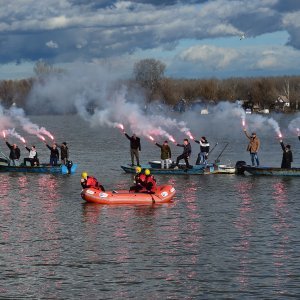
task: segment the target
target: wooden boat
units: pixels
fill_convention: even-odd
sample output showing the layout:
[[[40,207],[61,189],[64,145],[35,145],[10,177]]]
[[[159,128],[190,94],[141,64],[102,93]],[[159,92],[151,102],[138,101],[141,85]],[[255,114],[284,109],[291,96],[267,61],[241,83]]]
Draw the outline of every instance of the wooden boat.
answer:
[[[150,170],[152,174],[159,175],[163,174],[180,175],[199,175],[204,174],[204,170],[203,166],[192,166],[192,168],[188,168],[179,166],[179,168],[178,169],[170,168],[168,169],[152,168],[150,164],[144,164],[146,165],[141,165],[142,171],[142,172],[146,169]],[[135,166],[126,165],[122,165],[121,168],[127,173],[135,173]]]
[[[67,167],[68,166],[63,165],[51,166],[48,164],[41,164],[38,166],[27,166],[23,165],[17,166],[10,166],[6,164],[1,163],[0,166],[0,172],[19,172],[28,173],[26,172],[33,173],[41,173],[62,174],[71,174],[75,173],[77,168],[77,164],[73,164],[69,171]]]
[[[247,172],[253,175],[266,176],[300,176],[300,168],[290,168],[290,169],[275,167],[254,167],[247,165],[246,165],[242,167],[243,172]]]
[[[175,188],[170,185],[157,186],[157,187],[153,194],[145,193],[132,193],[127,190],[111,191],[106,191],[104,192],[98,189],[94,188],[86,188],[81,192],[81,196],[85,201],[94,203],[110,205],[146,205],[161,204],[171,202],[172,199],[176,192]]]

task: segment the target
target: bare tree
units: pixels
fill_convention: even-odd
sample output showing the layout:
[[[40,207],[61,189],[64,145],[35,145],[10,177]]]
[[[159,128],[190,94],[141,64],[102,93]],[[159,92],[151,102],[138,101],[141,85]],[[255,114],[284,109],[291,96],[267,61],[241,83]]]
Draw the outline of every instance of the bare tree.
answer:
[[[144,88],[149,92],[149,100],[151,100],[156,90],[159,88],[160,82],[163,79],[166,66],[165,64],[158,60],[152,59],[144,59],[134,64],[133,74],[136,81]]]

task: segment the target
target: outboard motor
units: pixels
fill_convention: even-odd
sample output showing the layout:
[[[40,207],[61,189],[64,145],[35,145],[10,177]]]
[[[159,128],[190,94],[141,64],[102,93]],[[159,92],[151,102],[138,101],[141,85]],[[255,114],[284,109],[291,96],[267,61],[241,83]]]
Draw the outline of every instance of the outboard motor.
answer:
[[[66,166],[68,170],[68,174],[71,174],[71,169],[73,165],[73,162],[68,160],[66,164]]]
[[[243,175],[245,170],[244,167],[245,166],[247,165],[245,161],[237,161],[235,166],[236,170],[236,173],[239,175]]]

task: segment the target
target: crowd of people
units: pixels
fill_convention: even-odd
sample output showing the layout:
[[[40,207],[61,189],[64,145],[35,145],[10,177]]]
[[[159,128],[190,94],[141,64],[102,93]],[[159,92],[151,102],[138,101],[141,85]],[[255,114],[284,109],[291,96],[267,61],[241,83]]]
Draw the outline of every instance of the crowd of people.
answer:
[[[250,157],[252,166],[259,166],[260,164],[258,153],[260,149],[260,141],[255,132],[250,135],[244,127],[244,132],[249,141],[247,148],[247,150],[250,154]],[[206,165],[208,162],[208,158],[210,151],[210,145],[206,137],[202,136],[199,140],[194,139],[194,142],[200,145],[200,150],[197,156],[196,165]],[[135,135],[134,133],[131,137],[124,131],[125,136],[130,140],[131,166],[135,166],[134,158],[136,158],[136,165],[140,167],[139,152],[141,148],[140,138]],[[182,144],[176,144],[176,146],[184,148],[182,154],[177,157],[175,164],[174,169],[178,169],[179,163],[182,160],[184,160],[186,168],[192,168],[189,162],[190,157],[192,152],[192,148],[190,143],[188,139],[184,139]],[[155,145],[161,149],[161,169],[165,168],[168,169],[172,163],[171,156],[171,149],[167,141],[163,141],[165,142],[161,145],[155,142]],[[293,157],[290,145],[284,145],[282,140],[280,140],[280,144],[282,148],[283,152],[283,156],[282,161],[281,168],[291,168],[291,164],[293,161]],[[297,138],[300,140],[300,133]]]
[[[61,164],[66,165],[69,158],[69,150],[66,142],[64,142],[60,145],[53,143],[52,146],[48,145],[47,142],[44,142],[46,146],[50,151],[50,157],[49,164],[52,166],[58,166],[59,157],[61,157]],[[10,144],[5,137],[6,144],[10,151],[9,156],[9,166],[20,166],[21,164],[20,159],[21,155],[21,151],[17,144]],[[28,147],[25,143],[24,147],[29,152],[28,157],[23,158],[23,165],[26,166],[28,162],[31,167],[38,166],[40,165],[37,149],[35,145]],[[60,154],[59,152],[58,148],[60,150]]]

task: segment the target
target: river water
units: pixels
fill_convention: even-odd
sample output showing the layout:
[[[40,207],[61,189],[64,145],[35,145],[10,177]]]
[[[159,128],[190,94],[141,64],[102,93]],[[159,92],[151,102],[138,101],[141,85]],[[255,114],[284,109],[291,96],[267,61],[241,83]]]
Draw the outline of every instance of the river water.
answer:
[[[129,141],[116,129],[92,128],[75,116],[44,116],[31,118],[36,122],[47,127],[61,143],[65,139],[69,143],[72,161],[79,163],[77,175],[69,176],[26,174],[0,174],[1,185],[0,202],[1,237],[0,246],[0,299],[119,299],[123,298],[166,299],[282,299],[300,297],[300,223],[299,178],[281,178],[226,175],[188,176],[161,176],[157,178],[159,183],[172,183],[178,191],[173,203],[154,207],[140,206],[111,207],[84,203],[80,197],[80,173],[84,170],[95,176],[109,189],[128,188],[132,183],[132,175],[124,174],[120,168],[120,164],[129,162]],[[250,161],[245,149],[248,142],[242,133],[238,136],[218,136],[216,132],[213,143],[218,140],[220,147],[215,156],[221,151],[226,140],[230,143],[221,158],[224,163],[246,160]],[[264,138],[260,157],[263,164],[280,165],[281,151],[276,140]],[[159,157],[159,149],[143,138],[141,155],[143,163]],[[300,142],[291,136],[289,142],[293,145],[295,165],[300,165]],[[44,145],[33,139],[31,143],[36,143],[41,160],[48,160],[48,151]],[[174,158],[182,150],[172,146]],[[193,144],[194,161],[199,145]],[[6,146],[2,141],[1,150],[7,152]]]

